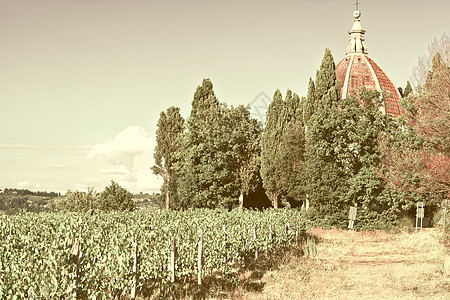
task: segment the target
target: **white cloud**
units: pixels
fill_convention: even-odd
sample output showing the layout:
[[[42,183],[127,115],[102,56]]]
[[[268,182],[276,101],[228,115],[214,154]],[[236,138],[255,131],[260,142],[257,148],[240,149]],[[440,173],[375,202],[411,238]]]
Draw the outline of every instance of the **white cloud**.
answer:
[[[58,169],[63,169],[68,168],[63,164],[56,164],[58,165],[54,165],[53,168]]]
[[[130,169],[132,168],[135,156],[148,151],[153,151],[154,146],[153,141],[145,129],[139,126],[128,126],[111,141],[104,143],[94,145],[87,155],[87,159],[95,159],[105,161],[117,165],[123,165]]]
[[[122,186],[134,192],[143,191],[158,191],[162,181],[152,174],[150,167],[153,163],[152,159],[152,155],[154,148],[154,141],[143,127],[137,126],[128,126],[111,141],[94,145],[89,152],[87,156],[87,160],[97,160],[111,165],[111,167],[98,168],[98,172],[109,177],[104,179],[105,182],[111,179],[117,182]]]
[[[129,175],[131,174],[131,170],[127,168],[127,167],[123,165],[119,165],[119,166],[112,168],[103,168],[98,170],[98,172],[103,174],[118,175]]]

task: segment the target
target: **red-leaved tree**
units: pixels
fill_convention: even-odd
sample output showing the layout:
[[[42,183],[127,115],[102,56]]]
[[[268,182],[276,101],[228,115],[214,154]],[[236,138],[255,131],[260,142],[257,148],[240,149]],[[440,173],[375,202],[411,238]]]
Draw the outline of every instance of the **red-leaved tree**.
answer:
[[[433,58],[432,68],[429,72],[421,93],[411,96],[403,112],[405,123],[408,128],[403,130],[404,136],[394,145],[396,137],[384,137],[380,139],[379,146],[384,155],[382,160],[383,168],[379,170],[379,174],[388,182],[394,186],[403,190],[421,193],[443,193],[450,197],[450,67],[442,59],[438,52]],[[422,143],[415,143],[405,135],[411,129],[422,141]]]

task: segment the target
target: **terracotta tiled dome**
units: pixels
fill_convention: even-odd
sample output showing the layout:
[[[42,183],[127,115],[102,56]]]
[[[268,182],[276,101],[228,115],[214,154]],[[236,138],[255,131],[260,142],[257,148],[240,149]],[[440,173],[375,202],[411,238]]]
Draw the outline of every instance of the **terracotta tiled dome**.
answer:
[[[395,117],[400,114],[398,102],[400,98],[400,94],[395,86],[378,64],[367,55],[367,48],[364,42],[364,31],[359,23],[360,12],[356,10],[353,14],[355,19],[353,27],[349,32],[350,36],[350,40],[346,55],[336,66],[336,73],[337,77],[340,81],[341,87],[341,98],[344,99],[350,94],[352,90],[357,90],[361,87],[365,87],[370,90],[385,91],[384,106],[380,108],[383,112]]]

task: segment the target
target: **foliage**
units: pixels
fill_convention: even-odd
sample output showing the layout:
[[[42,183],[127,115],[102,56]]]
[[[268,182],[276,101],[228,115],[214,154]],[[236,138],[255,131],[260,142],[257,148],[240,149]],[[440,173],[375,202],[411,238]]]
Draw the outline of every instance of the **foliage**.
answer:
[[[284,101],[279,90],[277,90],[266,114],[266,126],[263,132],[262,139],[261,162],[261,176],[266,193],[275,208],[279,208],[280,200],[294,199],[299,202],[303,193],[302,187],[304,182],[303,166],[304,162],[304,143],[303,106],[301,106],[299,97],[288,90]]]
[[[262,127],[261,123],[256,120],[251,118],[249,108],[241,105],[235,108],[231,107],[226,113],[224,117],[224,121],[227,126],[224,128],[224,132],[229,142],[228,146],[232,155],[230,158],[230,166],[236,179],[234,181],[236,185],[234,189],[238,190],[242,198],[248,196],[249,192],[255,191],[259,179],[261,144],[261,135]]]
[[[88,211],[92,209],[99,209],[99,194],[95,191],[93,187],[88,187],[87,192],[75,191],[68,190],[64,198],[58,203],[59,209],[66,211]]]
[[[108,211],[112,210],[121,211],[131,211],[135,209],[135,204],[132,198],[132,194],[112,180],[110,186],[105,187],[105,190],[101,193],[96,192],[93,187],[88,187],[88,192],[74,191],[69,190],[66,195],[58,204],[59,208],[64,211],[79,212],[85,212],[95,210],[99,210]]]
[[[300,99],[296,94],[292,95],[288,89],[284,103],[285,103],[283,115],[285,116],[286,122],[282,136],[280,147],[280,155],[283,161],[283,167],[280,173],[282,192],[283,195],[289,203],[291,207],[295,207],[299,206],[303,203],[305,196],[306,175],[305,174],[305,129],[303,121],[303,108],[300,104]]]
[[[180,208],[197,207],[204,207],[213,208],[222,206],[233,197],[237,199],[237,191],[232,188],[234,184],[234,178],[230,166],[229,156],[230,156],[227,137],[224,131],[226,125],[223,121],[224,112],[214,93],[212,82],[208,79],[204,79],[202,85],[197,87],[192,104],[191,112],[187,122],[187,131],[183,143],[183,152],[179,154],[181,158],[179,163],[176,168],[179,175],[177,190],[180,197]]]
[[[154,151],[155,164],[152,168],[154,174],[163,177],[163,186],[161,187],[161,191],[164,196],[165,208],[169,209],[171,201],[171,198],[177,199],[176,188],[176,180],[177,176],[173,168],[174,165],[177,161],[176,153],[181,151],[183,134],[184,132],[184,120],[181,116],[179,108],[173,106],[168,108],[166,112],[161,112],[157,125],[156,138],[156,145]]]
[[[310,118],[313,114],[316,109],[317,104],[315,96],[315,89],[314,80],[310,77],[309,80],[307,96],[305,99],[305,103],[303,105],[303,122],[306,126],[308,123]]]
[[[240,195],[245,195],[254,190],[258,183],[261,124],[250,117],[249,107],[240,106],[228,108],[225,104],[220,104],[214,93],[212,82],[208,79],[204,79],[202,85],[198,87],[194,95],[190,117],[187,122],[187,131],[184,137],[182,151],[178,152],[179,160],[175,165],[175,169],[178,175],[177,190],[180,200],[178,207],[182,209],[197,207],[216,208],[227,206],[231,209],[232,205],[237,203]]]
[[[318,201],[322,201],[339,210],[337,200],[334,194],[338,192],[341,175],[339,169],[335,168],[332,150],[331,140],[337,129],[337,106],[332,106],[327,104],[336,103],[337,105],[338,98],[331,100],[325,105],[323,99],[330,89],[335,87],[336,83],[335,66],[333,58],[329,49],[326,49],[320,68],[316,75],[316,80],[315,89],[310,79],[308,90],[308,98],[315,99],[313,114],[307,119],[306,144],[305,154],[306,156],[307,181],[308,181],[307,187],[308,195],[318,211],[322,210]],[[314,97],[309,95],[314,89]]]
[[[135,204],[132,198],[132,194],[124,188],[120,186],[112,180],[110,185],[105,187],[105,190],[99,195],[98,200],[99,205],[98,208],[105,211],[111,210],[122,211],[131,211],[135,209]]]
[[[412,90],[413,92],[412,87],[409,81],[407,81],[407,84],[403,92],[403,97],[405,98],[409,96],[412,92]]]
[[[81,298],[96,299],[100,297],[112,297],[125,293],[131,289],[133,279],[133,242],[137,243],[137,258],[138,272],[137,291],[141,290],[144,283],[149,280],[159,282],[165,286],[169,286],[170,239],[174,239],[176,244],[176,263],[175,274],[176,280],[185,281],[197,274],[198,229],[203,229],[203,277],[219,272],[228,278],[233,279],[232,267],[255,255],[255,251],[270,253],[287,249],[290,243],[294,243],[300,230],[306,230],[305,219],[300,212],[293,210],[268,210],[263,213],[239,209],[229,213],[222,210],[202,210],[120,213],[84,213],[30,214],[0,217],[0,298],[58,299],[71,297],[74,280],[76,261],[78,266],[78,293]],[[70,254],[76,238],[79,242],[79,254],[78,261]],[[256,229],[256,239],[252,231]],[[286,229],[287,222],[291,226]],[[268,227],[272,225],[272,233]]]
[[[388,114],[383,114],[379,108],[382,104],[382,95],[375,91],[368,91],[362,87],[358,92],[354,91],[348,98],[340,100],[339,85],[334,74],[334,64],[331,53],[327,50],[317,75],[320,84],[316,84],[316,97],[320,103],[315,111],[309,119],[306,135],[306,166],[308,177],[307,193],[314,208],[315,215],[329,225],[341,227],[347,223],[348,210],[349,206],[361,207],[369,213],[375,216],[389,208],[398,209],[401,205],[401,199],[398,194],[389,190],[384,181],[372,170],[380,165],[380,158],[381,154],[377,142],[380,133],[393,134],[400,130],[400,126]]]
[[[271,200],[272,204],[275,208],[278,208],[279,202],[279,198],[281,194],[281,185],[280,172],[283,167],[283,161],[279,153],[280,151],[281,139],[283,132],[283,118],[282,120],[283,102],[281,92],[278,90],[274,93],[273,100],[270,104],[266,113],[266,122],[261,141],[262,144],[261,149],[261,177],[263,181],[263,186],[269,199]]]
[[[381,171],[385,180],[402,191],[424,194],[431,193],[442,193],[450,196],[450,93],[450,67],[437,54],[433,59],[433,67],[424,85],[422,93],[411,96],[406,100],[402,102],[404,117],[407,129],[395,136],[385,136],[379,141],[384,155],[383,160],[384,167]],[[390,147],[390,141],[396,141],[396,147]]]
[[[21,196],[26,196],[33,195],[31,196],[51,197],[56,197],[61,196],[61,194],[56,192],[36,191],[38,192],[31,191],[27,189],[7,188],[6,187],[3,191],[4,194],[11,194]],[[1,190],[0,188],[0,192],[1,194]]]
[[[435,38],[428,46],[428,53],[418,58],[418,63],[414,66],[410,79],[412,83],[414,88],[417,92],[421,92],[429,72],[432,68],[433,57],[438,53],[439,53],[443,61],[448,65],[450,65],[450,38],[448,33],[443,33],[439,38]]]
[[[337,107],[340,100],[340,84],[338,80],[336,80],[335,65],[333,57],[329,49],[325,49],[325,53],[320,66],[319,70],[317,71],[315,85],[315,98],[316,104],[314,112],[318,112],[322,109],[332,109]]]

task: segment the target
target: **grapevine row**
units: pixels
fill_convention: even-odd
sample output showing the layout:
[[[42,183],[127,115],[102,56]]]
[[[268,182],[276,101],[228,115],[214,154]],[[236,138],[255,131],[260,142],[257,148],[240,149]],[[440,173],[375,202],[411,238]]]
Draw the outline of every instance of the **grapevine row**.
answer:
[[[296,240],[300,231],[306,228],[305,220],[300,211],[290,210],[271,210],[260,212],[236,209],[231,212],[215,210],[201,210],[119,213],[98,213],[90,214],[60,213],[30,214],[0,217],[0,298],[71,298],[76,288],[81,298],[97,299],[129,292],[134,285],[138,292],[146,281],[158,281],[169,284],[173,275],[178,281],[198,275],[198,253],[199,231],[202,230],[202,265],[201,276],[207,276],[215,272],[228,276],[233,265],[262,252],[269,253],[285,248]],[[176,245],[176,258],[174,274],[170,273],[171,255],[170,240]],[[133,282],[133,265],[136,260],[137,266],[137,281]],[[77,257],[74,256],[74,244],[77,245]]]

